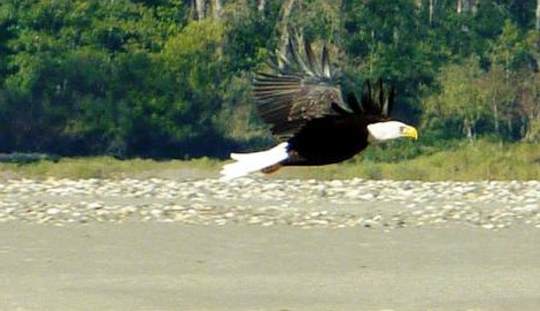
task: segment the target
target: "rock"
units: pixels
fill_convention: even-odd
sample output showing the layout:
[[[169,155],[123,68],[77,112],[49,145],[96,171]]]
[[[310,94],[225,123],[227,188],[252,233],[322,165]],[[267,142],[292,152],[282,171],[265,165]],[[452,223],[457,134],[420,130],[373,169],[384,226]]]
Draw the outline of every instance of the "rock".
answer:
[[[467,224],[495,230],[517,225],[536,226],[540,223],[540,181],[521,182],[457,182],[377,181],[356,179],[327,181],[249,177],[224,183],[211,179],[180,181],[154,178],[143,180],[125,178],[116,180],[101,179],[76,180],[51,178],[44,180],[23,179],[0,181],[0,221],[51,222],[61,224],[71,222],[109,222],[142,221],[177,222],[208,225],[223,225],[234,223],[268,226],[279,224],[304,228],[324,227],[337,228],[356,226],[376,227],[385,230],[397,230],[406,225],[441,227],[448,222],[456,224]]]
[[[90,209],[94,209],[95,210],[103,208],[103,205],[101,203],[93,202],[94,203],[90,203],[86,206]]]
[[[57,208],[51,208],[47,209],[46,213],[50,215],[55,215],[61,212],[61,210]]]

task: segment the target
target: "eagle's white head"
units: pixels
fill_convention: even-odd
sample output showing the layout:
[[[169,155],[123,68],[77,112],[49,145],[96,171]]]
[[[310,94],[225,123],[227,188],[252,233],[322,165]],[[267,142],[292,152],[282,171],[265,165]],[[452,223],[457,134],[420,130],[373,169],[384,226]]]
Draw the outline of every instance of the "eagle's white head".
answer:
[[[394,139],[402,137],[410,138],[415,140],[418,139],[418,135],[417,130],[413,127],[398,121],[387,121],[383,122],[379,122],[370,124],[367,126],[369,134],[369,141],[382,141]]]

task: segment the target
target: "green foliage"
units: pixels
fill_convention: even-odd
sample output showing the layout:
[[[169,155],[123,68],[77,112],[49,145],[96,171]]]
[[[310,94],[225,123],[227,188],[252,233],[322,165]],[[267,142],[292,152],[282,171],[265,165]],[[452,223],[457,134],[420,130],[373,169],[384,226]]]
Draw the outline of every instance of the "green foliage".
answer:
[[[224,33],[221,25],[209,22],[192,23],[180,30],[177,24],[182,8],[179,1],[166,1],[158,8],[129,1],[91,2],[86,1],[13,1],[8,8],[11,19],[8,29],[11,39],[7,41],[9,74],[3,82],[3,103],[0,108],[0,117],[4,122],[0,141],[6,142],[2,148],[29,151],[33,150],[69,154],[108,153],[122,156],[133,154],[152,156],[209,152],[196,149],[197,139],[212,135],[211,118],[217,110],[218,94],[215,87],[220,85],[220,64],[215,61],[217,55],[212,50],[219,46]],[[189,144],[193,152],[175,151]]]
[[[455,119],[461,124],[459,129],[471,140],[475,134],[478,123],[484,118],[487,113],[487,106],[477,82],[482,74],[477,58],[469,58],[462,64],[452,64],[442,69],[441,73],[438,77],[437,81],[441,88],[440,93],[428,98],[424,103],[425,112],[433,117],[448,120]]]
[[[277,21],[277,10],[262,13],[248,6],[242,1],[237,1],[226,4],[223,23],[225,28],[223,47],[223,56],[227,71],[232,75],[241,75],[245,72],[248,72],[266,61],[270,56],[269,48],[274,46],[277,39],[274,32],[274,26]]]
[[[330,42],[338,40],[341,32],[342,24],[342,18],[340,10],[340,5],[339,1],[313,0],[306,0],[298,3],[298,11],[293,13],[295,17],[290,23],[297,29],[302,29],[305,37],[310,40],[321,39]]]
[[[514,24],[507,20],[504,25],[501,35],[493,42],[491,52],[491,60],[493,64],[501,65],[507,72],[514,71],[518,71],[523,68],[526,67],[534,62],[533,56],[529,52],[532,48],[526,40],[518,27]]]
[[[519,118],[523,121],[523,126],[521,134],[526,142],[540,142],[540,73],[536,72],[530,74],[523,79],[519,85],[517,92],[518,93],[516,102],[518,105],[517,109]]]
[[[349,2],[345,19],[345,25],[348,51],[358,69],[363,73],[365,78],[372,78],[385,77],[388,81],[405,83],[407,81],[418,83],[423,81],[425,74],[429,74],[429,62],[426,58],[420,42],[423,38],[418,35],[419,28],[414,5],[412,1],[404,0],[396,1],[368,1],[364,2],[356,1]]]
[[[268,144],[270,139],[267,129],[256,116],[250,94],[252,72],[261,69],[278,46],[283,0],[267,0],[263,11],[257,8],[257,0],[226,0],[220,17],[207,13],[207,18],[196,20],[191,0],[125,0],[103,1],[77,0],[4,0],[0,6],[0,152],[40,152],[74,155],[108,154],[122,157],[129,156],[162,157],[223,156],[240,144],[246,149]],[[477,1],[476,10],[457,11],[455,0],[433,1],[433,10],[429,9],[430,1],[397,0],[365,1],[297,0],[287,24],[302,31],[305,37],[319,45],[325,40],[335,56],[334,60],[352,81],[348,88],[359,88],[364,80],[382,78],[397,88],[398,94],[396,117],[410,123],[420,123],[422,144],[403,142],[373,148],[351,163],[370,161],[389,163],[412,159],[454,146],[453,139],[484,136],[497,140],[538,142],[540,138],[540,81],[537,69],[539,34],[535,29],[535,4],[531,1]],[[384,176],[384,171],[375,166],[367,175]]]

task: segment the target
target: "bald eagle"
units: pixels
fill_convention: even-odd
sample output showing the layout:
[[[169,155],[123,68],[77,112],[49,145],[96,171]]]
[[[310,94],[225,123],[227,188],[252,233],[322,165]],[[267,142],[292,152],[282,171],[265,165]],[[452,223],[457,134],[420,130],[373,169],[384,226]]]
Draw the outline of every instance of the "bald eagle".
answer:
[[[322,49],[320,60],[316,59],[314,51],[308,42],[304,41],[303,47],[299,48],[298,41],[290,39],[288,43],[285,55],[280,54],[278,64],[272,64],[274,73],[258,73],[253,82],[253,94],[259,116],[271,127],[271,132],[281,143],[268,150],[251,153],[233,153],[229,156],[236,162],[225,165],[221,171],[222,181],[246,175],[252,172],[259,171],[270,173],[284,166],[314,166],[336,163],[349,159],[366,148],[370,142],[389,140],[402,137],[417,139],[417,131],[414,127],[390,118],[389,113],[392,107],[395,93],[393,87],[386,91],[381,79],[374,88],[369,81],[365,81],[360,103],[353,92],[348,93],[344,100],[341,74],[330,66],[329,51],[325,45]]]

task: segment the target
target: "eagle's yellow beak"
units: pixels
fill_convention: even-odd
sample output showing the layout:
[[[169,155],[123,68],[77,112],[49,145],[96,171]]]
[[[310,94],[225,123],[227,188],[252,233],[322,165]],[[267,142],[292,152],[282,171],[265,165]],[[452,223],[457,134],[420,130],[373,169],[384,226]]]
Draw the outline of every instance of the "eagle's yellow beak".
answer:
[[[418,139],[418,134],[416,128],[415,128],[411,126],[406,126],[402,133],[403,137],[408,137],[413,139],[416,140]]]

